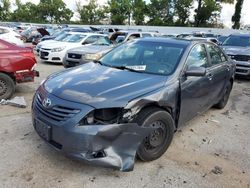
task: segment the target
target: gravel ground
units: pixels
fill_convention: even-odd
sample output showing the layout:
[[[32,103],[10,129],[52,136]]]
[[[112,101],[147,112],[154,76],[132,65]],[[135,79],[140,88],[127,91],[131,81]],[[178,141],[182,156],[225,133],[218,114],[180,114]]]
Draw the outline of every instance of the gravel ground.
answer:
[[[138,161],[136,162],[134,171],[126,173],[103,168],[90,166],[83,163],[74,161],[63,156],[51,148],[39,138],[32,127],[30,111],[31,101],[35,90],[41,81],[48,75],[56,71],[62,70],[63,66],[57,65],[45,64],[40,62],[37,67],[41,74],[40,78],[36,79],[35,83],[17,85],[16,96],[24,96],[28,104],[27,108],[23,109],[7,106],[0,106],[0,175],[0,187],[63,187],[67,188],[72,187],[78,188],[97,187],[187,187],[210,187],[233,187],[250,188],[250,88],[249,81],[240,80],[236,80],[229,102],[224,110],[217,110],[213,109],[189,122],[186,126],[180,128],[176,133],[173,142],[167,152],[159,159],[153,162],[145,163]]]

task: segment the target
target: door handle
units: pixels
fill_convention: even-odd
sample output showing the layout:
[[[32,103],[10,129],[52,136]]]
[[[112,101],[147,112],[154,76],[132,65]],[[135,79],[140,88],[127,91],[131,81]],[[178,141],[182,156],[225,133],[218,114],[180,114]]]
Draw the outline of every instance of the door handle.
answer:
[[[213,74],[212,73],[208,73],[208,75],[207,76],[209,80],[212,80],[213,78]]]

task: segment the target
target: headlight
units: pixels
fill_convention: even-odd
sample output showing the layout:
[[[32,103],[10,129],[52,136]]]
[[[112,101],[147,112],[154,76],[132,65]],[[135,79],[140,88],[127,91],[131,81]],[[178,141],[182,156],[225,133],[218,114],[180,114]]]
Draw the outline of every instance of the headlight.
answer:
[[[82,57],[86,59],[89,60],[99,60],[102,56],[102,54],[101,53],[97,53],[95,54],[84,54],[86,55]]]
[[[58,52],[62,51],[67,47],[58,47],[60,48],[55,48],[50,51],[52,52]]]
[[[113,124],[118,123],[122,120],[122,116],[123,110],[122,108],[107,108],[103,109],[96,109],[91,112],[84,117],[78,124],[79,126],[90,125],[98,125]]]

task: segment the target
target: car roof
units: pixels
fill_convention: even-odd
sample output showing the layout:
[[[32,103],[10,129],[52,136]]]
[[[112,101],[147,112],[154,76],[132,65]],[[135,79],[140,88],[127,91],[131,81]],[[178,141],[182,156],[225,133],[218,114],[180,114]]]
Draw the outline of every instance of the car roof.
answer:
[[[171,43],[176,44],[185,45],[187,46],[194,42],[197,42],[195,41],[184,39],[180,38],[182,39],[176,38],[170,38],[154,37],[149,37],[147,38],[141,38],[138,40],[142,41],[157,42]]]
[[[12,29],[8,27],[0,26],[1,29],[4,29],[10,31],[14,31]]]
[[[104,34],[94,33],[89,33],[85,32],[87,33],[77,32],[67,32],[70,34],[77,34],[89,36],[95,35],[102,36],[108,36]]]
[[[229,36],[243,36],[250,37],[250,34],[242,33],[235,33],[237,34],[232,34]]]

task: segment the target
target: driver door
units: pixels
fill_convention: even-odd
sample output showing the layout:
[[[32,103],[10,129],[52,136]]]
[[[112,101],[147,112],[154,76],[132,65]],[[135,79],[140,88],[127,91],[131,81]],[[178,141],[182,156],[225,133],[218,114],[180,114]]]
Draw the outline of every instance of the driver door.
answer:
[[[180,80],[181,94],[181,104],[180,111],[179,124],[182,125],[187,121],[191,119],[198,114],[202,113],[203,111],[207,109],[209,102],[210,104],[209,98],[211,92],[209,74],[207,74],[204,76],[186,76],[184,72]],[[202,67],[206,68],[209,67],[208,55],[207,54],[206,49],[204,44],[198,44],[192,48],[187,58],[184,70],[189,70],[187,69],[198,67]]]

